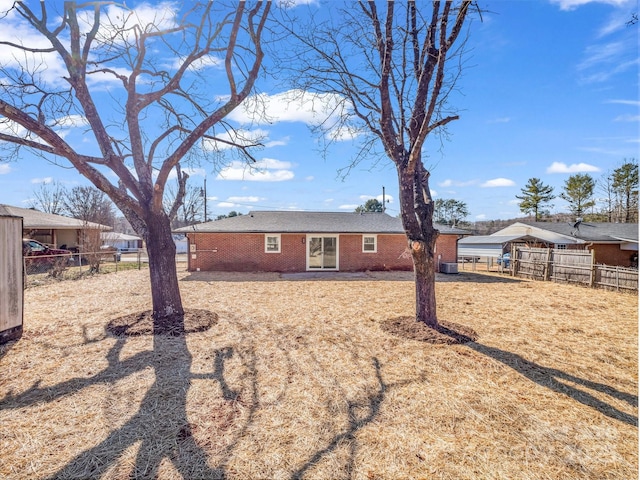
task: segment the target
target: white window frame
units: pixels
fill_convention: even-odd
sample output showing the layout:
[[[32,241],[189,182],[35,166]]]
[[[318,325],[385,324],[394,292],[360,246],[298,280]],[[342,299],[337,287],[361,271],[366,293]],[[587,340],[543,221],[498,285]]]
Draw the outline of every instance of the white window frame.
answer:
[[[377,253],[377,248],[378,244],[377,235],[373,234],[363,234],[362,239],[362,252],[365,253]],[[369,250],[365,249],[365,245],[372,245],[370,244],[365,243],[365,239],[372,238],[373,238],[373,250]]]
[[[281,234],[265,234],[265,253],[281,253]],[[277,240],[277,250],[275,250],[269,249],[269,238],[276,238]]]

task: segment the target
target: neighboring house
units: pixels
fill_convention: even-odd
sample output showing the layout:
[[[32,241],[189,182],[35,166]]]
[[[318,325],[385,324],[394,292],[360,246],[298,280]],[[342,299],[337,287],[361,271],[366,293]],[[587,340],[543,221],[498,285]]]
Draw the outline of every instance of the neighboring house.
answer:
[[[174,234],[173,236],[174,242],[176,246],[176,254],[182,254],[187,253],[188,249],[188,241],[185,235],[183,234]]]
[[[409,270],[413,268],[412,259],[407,247],[407,239],[400,219],[381,213],[306,212],[299,211],[256,211],[248,214],[180,228],[175,232],[186,234],[189,244],[188,271],[263,271],[275,272]],[[440,231],[436,246],[437,264],[457,261],[457,239],[465,231],[444,226],[436,226]]]
[[[110,230],[111,227],[95,223],[80,220],[59,215],[45,213],[32,209],[28,209],[0,204],[0,215],[5,215],[23,217],[23,238],[30,238],[36,240],[53,248],[61,248],[74,249],[79,247],[82,242],[83,235],[88,231],[103,231]]]
[[[529,246],[562,249],[576,249],[593,251],[595,263],[600,264],[637,267],[638,245],[638,224],[620,223],[602,223],[580,222],[573,223],[555,222],[545,222],[523,223],[517,222],[491,235],[485,236],[470,236],[459,241],[459,255],[463,257],[479,256],[483,257],[496,258],[503,253],[510,252],[512,244],[520,244]]]
[[[122,252],[136,252],[142,248],[142,239],[137,236],[122,233],[110,232],[101,232],[101,240],[104,245],[108,245],[117,249]]]

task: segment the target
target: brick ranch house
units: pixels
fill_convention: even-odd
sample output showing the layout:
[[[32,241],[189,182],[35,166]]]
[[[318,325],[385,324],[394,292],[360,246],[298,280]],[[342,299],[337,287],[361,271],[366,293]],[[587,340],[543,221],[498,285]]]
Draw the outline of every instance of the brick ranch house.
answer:
[[[383,213],[362,213],[281,211],[255,211],[248,214],[176,229],[175,233],[186,234],[188,243],[188,271],[294,272],[319,271],[340,271],[345,272],[395,270],[412,270],[413,266],[401,220]],[[457,243],[459,238],[467,232],[441,225],[436,225],[440,233],[436,245],[437,264],[457,261]]]

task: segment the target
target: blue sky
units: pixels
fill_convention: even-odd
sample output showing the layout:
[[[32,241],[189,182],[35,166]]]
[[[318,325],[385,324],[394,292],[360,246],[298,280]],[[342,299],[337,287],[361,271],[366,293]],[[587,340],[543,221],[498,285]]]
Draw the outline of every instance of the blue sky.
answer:
[[[624,25],[638,8],[638,1],[541,0],[537,1],[488,1],[480,3],[490,12],[471,24],[466,67],[453,103],[459,110],[460,119],[449,125],[449,140],[432,139],[427,143],[425,163],[430,170],[433,197],[465,201],[470,211],[469,221],[515,218],[521,215],[515,198],[531,177],[539,178],[560,193],[566,179],[574,173],[588,173],[597,179],[620,165],[625,158],[640,158],[640,112],[638,68],[638,26]],[[268,102],[271,123],[252,126],[254,134],[265,138],[265,148],[256,153],[260,160],[253,174],[237,162],[220,169],[204,163],[190,168],[192,185],[201,186],[206,178],[209,217],[235,210],[244,213],[253,210],[300,210],[351,211],[371,197],[381,198],[385,186],[388,214],[398,215],[396,171],[390,161],[361,163],[343,179],[337,171],[348,165],[355,152],[350,141],[333,144],[326,157],[319,153],[319,139],[312,135],[308,127],[319,119],[306,105],[286,102],[284,87],[265,80],[257,84],[264,101]],[[69,187],[88,184],[77,172],[25,154],[19,162],[0,163],[0,203],[26,207],[41,184],[55,180]],[[556,198],[552,212],[568,212],[566,202]],[[240,125],[246,118],[240,109],[230,117]],[[87,142],[86,136],[70,133],[68,141]]]

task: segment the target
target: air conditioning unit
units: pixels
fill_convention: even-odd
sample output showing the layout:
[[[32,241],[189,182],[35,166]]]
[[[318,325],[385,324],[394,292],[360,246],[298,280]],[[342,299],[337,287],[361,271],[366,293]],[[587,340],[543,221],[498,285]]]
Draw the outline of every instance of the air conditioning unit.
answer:
[[[440,269],[441,273],[450,274],[457,274],[458,272],[458,264],[456,263],[442,263]]]

